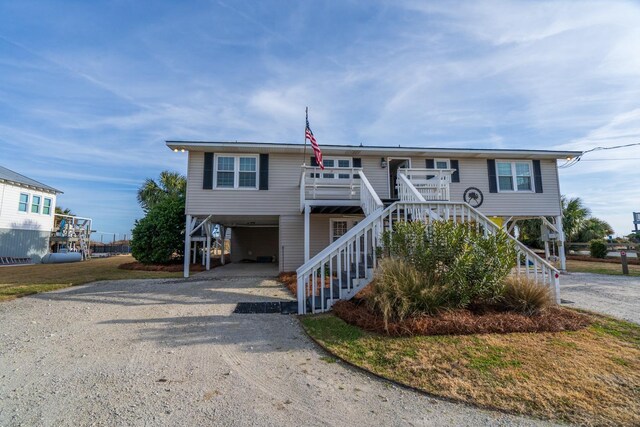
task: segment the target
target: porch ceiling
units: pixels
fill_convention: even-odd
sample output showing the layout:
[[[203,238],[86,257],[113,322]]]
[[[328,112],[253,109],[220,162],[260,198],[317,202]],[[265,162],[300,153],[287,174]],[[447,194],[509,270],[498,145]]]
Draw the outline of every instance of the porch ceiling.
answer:
[[[270,215],[214,215],[211,218],[210,222],[214,224],[219,223],[226,227],[249,227],[254,226],[258,227],[263,226],[279,226],[279,217]],[[210,215],[203,214],[205,215],[193,215],[193,216],[203,220]]]
[[[310,213],[315,214],[363,214],[362,208],[359,206],[311,206],[311,210]]]

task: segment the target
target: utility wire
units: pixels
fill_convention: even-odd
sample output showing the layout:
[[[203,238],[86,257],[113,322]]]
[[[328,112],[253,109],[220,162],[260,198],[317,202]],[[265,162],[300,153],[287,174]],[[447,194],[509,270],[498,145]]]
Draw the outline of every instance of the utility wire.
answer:
[[[568,159],[564,164],[557,167],[560,169],[565,169],[575,165],[582,160],[582,158],[585,154],[597,151],[609,150],[629,147],[634,146],[640,146],[640,142],[635,143],[631,143],[608,147],[597,147],[584,151],[576,157]],[[607,160],[605,159],[593,159],[589,161],[602,160]],[[613,160],[618,160],[616,159],[610,159]]]

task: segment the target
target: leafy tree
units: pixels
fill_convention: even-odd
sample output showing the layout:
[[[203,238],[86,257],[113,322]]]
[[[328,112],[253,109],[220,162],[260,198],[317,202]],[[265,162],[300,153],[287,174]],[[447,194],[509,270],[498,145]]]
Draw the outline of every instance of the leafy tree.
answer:
[[[575,242],[589,242],[598,239],[602,239],[611,234],[613,234],[613,229],[607,222],[597,218],[593,217],[585,220],[582,224],[576,235]]]
[[[578,233],[583,225],[584,221],[588,219],[591,213],[590,209],[585,206],[581,198],[578,197],[569,199],[562,195],[561,204],[562,202],[563,222],[563,228],[568,242],[574,241]]]
[[[147,212],[145,217],[136,221],[132,233],[131,248],[133,256],[140,262],[146,264],[164,264],[169,262],[176,256],[182,256],[183,252],[185,216],[185,197],[178,195],[162,198],[153,205]]]
[[[138,190],[137,199],[144,211],[147,212],[157,204],[168,197],[186,196],[186,177],[176,172],[164,171],[160,173],[158,183],[149,177]]]

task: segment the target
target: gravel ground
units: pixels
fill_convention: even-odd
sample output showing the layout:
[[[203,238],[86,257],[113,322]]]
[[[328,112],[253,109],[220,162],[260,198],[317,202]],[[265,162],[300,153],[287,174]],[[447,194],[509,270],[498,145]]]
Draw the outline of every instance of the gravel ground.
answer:
[[[443,401],[395,386],[342,364],[325,362],[323,354],[303,333],[295,317],[276,314],[244,315],[231,313],[238,301],[276,301],[290,299],[282,287],[261,270],[239,277],[231,273],[240,268],[246,272],[251,266],[229,266],[188,280],[141,280],[98,282],[80,287],[28,297],[0,304],[0,426],[170,425],[175,426],[215,425],[458,425],[546,425],[541,422]]]
[[[572,273],[560,276],[560,289],[561,299],[573,302],[564,305],[570,307],[576,307],[599,312],[640,324],[640,277],[626,276],[603,275],[590,273]]]

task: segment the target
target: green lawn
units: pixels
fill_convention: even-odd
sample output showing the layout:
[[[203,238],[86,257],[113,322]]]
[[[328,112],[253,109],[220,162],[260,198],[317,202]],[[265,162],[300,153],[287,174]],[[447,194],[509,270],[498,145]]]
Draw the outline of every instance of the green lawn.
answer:
[[[567,271],[572,272],[582,272],[612,275],[622,275],[622,268],[620,264],[573,260],[567,260]],[[629,265],[629,270],[630,276],[640,276],[640,265]]]
[[[430,394],[485,407],[521,414],[582,425],[640,425],[640,327],[634,324],[597,316],[593,325],[577,332],[493,334],[458,336],[439,336],[389,337],[365,332],[330,314],[302,317],[302,323],[308,334],[334,355],[355,365],[391,380],[420,389]]]
[[[182,272],[135,271],[119,269],[119,265],[135,261],[132,256],[115,256],[110,258],[94,259],[88,261],[63,264],[39,264],[23,266],[0,267],[0,301],[12,299],[17,297],[79,285],[101,280],[164,278],[182,277]]]

